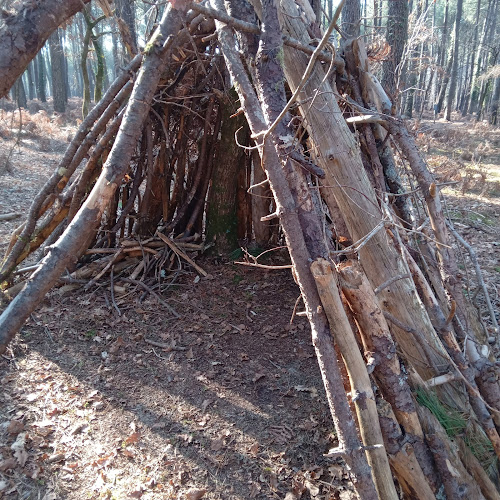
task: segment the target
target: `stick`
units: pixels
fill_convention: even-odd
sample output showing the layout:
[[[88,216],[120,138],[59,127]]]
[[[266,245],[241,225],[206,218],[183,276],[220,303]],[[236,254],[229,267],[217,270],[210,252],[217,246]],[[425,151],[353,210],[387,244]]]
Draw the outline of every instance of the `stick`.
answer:
[[[144,283],[144,282],[129,278],[124,278],[123,281],[126,282],[132,283],[140,286],[146,290],[146,291],[152,295],[173,314],[176,318],[180,318],[181,316],[166,302],[155,292],[148,286]]]
[[[265,137],[274,130],[284,117],[298,97],[300,93],[306,84],[312,72],[317,59],[322,49],[326,44],[333,30],[342,10],[345,0],[341,0],[341,1],[329,26],[325,32],[320,42],[313,53],[300,82],[291,98],[281,112],[268,129],[260,133],[253,137],[254,139],[257,137]]]
[[[21,216],[23,214],[17,213],[8,213],[4,214],[0,214],[0,221],[7,221],[15,219]]]
[[[158,342],[145,338],[144,339],[145,342],[156,347],[162,348],[168,352],[175,351],[186,351],[188,347],[178,346],[174,346],[163,343]]]
[[[497,335],[499,332],[499,327],[491,301],[489,295],[487,288],[484,281],[479,263],[475,252],[471,245],[457,232],[448,220],[446,223],[450,231],[460,244],[465,247],[468,252],[475,269],[476,273],[476,277],[479,285],[483,292],[489,313],[494,329],[494,331]],[[498,338],[496,338],[496,342],[498,343]]]
[[[205,277],[209,274],[199,266],[188,256],[184,252],[178,248],[176,244],[167,237],[158,231],[157,230],[157,234],[160,238],[163,241],[180,257],[187,261],[192,267]]]

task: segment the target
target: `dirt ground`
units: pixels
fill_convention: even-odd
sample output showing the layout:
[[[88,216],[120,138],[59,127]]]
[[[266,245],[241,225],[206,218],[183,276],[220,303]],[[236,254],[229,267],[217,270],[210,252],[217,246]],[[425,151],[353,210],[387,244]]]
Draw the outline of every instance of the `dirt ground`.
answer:
[[[181,317],[177,318],[154,297],[133,293],[120,302],[121,316],[109,302],[109,279],[85,291],[53,290],[0,361],[0,498],[12,499],[243,499],[354,499],[342,462],[322,457],[336,442],[306,319],[299,317],[289,323],[299,291],[288,271],[255,270],[204,256],[197,261],[210,275],[204,279],[186,268],[162,297]],[[464,123],[425,122],[416,125],[419,143],[427,152],[429,164],[442,182],[461,182],[446,186],[448,212],[458,230],[471,242],[478,253],[494,306],[498,309],[500,278],[500,188],[499,131]],[[25,212],[41,184],[49,176],[65,146],[72,127],[53,123],[51,132],[22,136],[11,157],[9,170],[0,175],[0,213]],[[4,253],[11,232],[22,219],[0,223],[0,251]],[[474,291],[475,277],[465,252],[460,263]],[[17,137],[2,135],[0,154],[8,154]],[[481,308],[482,295],[475,297]],[[482,307],[485,324],[489,321]]]

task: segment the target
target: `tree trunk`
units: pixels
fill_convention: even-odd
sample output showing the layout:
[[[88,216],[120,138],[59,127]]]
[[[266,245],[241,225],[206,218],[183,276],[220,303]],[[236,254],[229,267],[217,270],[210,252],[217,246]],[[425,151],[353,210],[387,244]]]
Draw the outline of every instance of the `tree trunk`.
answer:
[[[61,24],[72,16],[82,8],[82,4],[87,4],[91,0],[66,0],[62,2],[58,0],[47,0],[33,8],[26,6],[22,15],[8,16],[0,26],[0,97],[4,97],[16,80],[24,71],[29,63],[40,50],[51,33]]]
[[[46,102],[46,75],[47,75],[46,71],[44,58],[42,49],[37,57],[38,61],[39,82],[38,91],[39,98],[41,102]]]
[[[65,74],[64,55],[60,37],[58,30],[55,30],[49,38],[49,43],[51,62],[51,70],[52,90],[54,111],[61,113],[64,113],[66,108],[66,94],[67,96],[66,85],[67,79]]]
[[[388,15],[386,33],[386,40],[391,48],[391,52],[388,58],[383,61],[383,72],[382,83],[387,92],[392,98],[393,102],[397,102],[397,95],[398,85],[404,88],[404,81],[400,82],[401,70],[400,66],[404,48],[407,41],[408,33],[408,2],[404,0],[388,0]]]
[[[359,36],[360,32],[360,25],[361,15],[360,4],[360,0],[346,0],[344,6],[342,10],[342,22],[341,27],[343,31],[344,31],[348,38],[354,38]]]
[[[463,0],[457,0],[457,7],[454,31],[454,44],[452,56],[452,66],[450,78],[450,86],[448,96],[446,114],[446,120],[450,121],[453,103],[455,96],[457,85],[459,53],[459,43],[460,27],[462,15]]]
[[[34,66],[33,61],[28,65],[27,70],[28,92],[29,100],[31,100],[35,99],[35,82],[33,66]]]
[[[236,92],[232,89],[221,104],[222,110],[222,116],[221,137],[213,172],[209,195],[206,225],[206,240],[210,242],[214,241],[216,252],[226,254],[238,248],[237,222],[236,203],[238,170],[241,164],[245,162],[245,151],[235,143],[235,133],[239,130],[238,137],[242,138],[246,133],[238,129],[245,128],[246,122],[243,115],[231,118],[239,108],[239,103]]]
[[[271,229],[270,225],[272,221],[261,219],[272,213],[271,205],[272,203],[272,194],[267,181],[267,177],[261,163],[260,157],[257,151],[252,151],[253,175],[253,186],[250,192],[252,199],[252,216],[255,241],[259,247],[265,247],[269,244],[271,236]]]
[[[490,116],[490,124],[494,125],[494,126],[498,125],[498,111],[500,96],[500,77],[497,77],[495,80],[493,93],[491,101]]]
[[[27,98],[23,81],[22,76],[20,76],[14,86],[13,89],[14,98],[18,107],[18,108],[27,109]]]

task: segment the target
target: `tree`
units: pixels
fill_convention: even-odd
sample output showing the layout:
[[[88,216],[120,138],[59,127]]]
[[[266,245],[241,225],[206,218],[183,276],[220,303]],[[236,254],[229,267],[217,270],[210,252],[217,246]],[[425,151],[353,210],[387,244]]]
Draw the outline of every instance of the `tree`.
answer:
[[[244,115],[255,143],[253,165],[262,165],[265,177],[257,183],[270,186],[275,211],[263,218],[279,221],[289,252],[293,273],[300,290],[325,388],[339,445],[330,456],[343,458],[349,467],[356,491],[362,499],[398,499],[393,475],[406,497],[428,499],[446,493],[447,498],[496,498],[495,487],[459,434],[453,436],[456,447],[424,399],[437,398],[443,413],[454,411],[464,416],[469,432],[487,441],[496,456],[500,457],[499,387],[494,359],[485,355],[488,339],[481,325],[473,320],[462,286],[450,234],[459,235],[445,217],[438,185],[421,157],[415,142],[370,67],[363,40],[355,37],[345,43],[343,57],[322,50],[336,25],[341,9],[337,10],[319,43],[311,45],[315,19],[312,9],[302,13],[294,0],[282,0],[279,13],[273,0],[264,0],[257,12],[243,0],[212,0],[210,6],[193,2],[184,16],[171,3],[142,55],[138,53],[85,118],[59,165],[33,202],[24,225],[15,233],[0,272],[5,287],[17,265],[48,240],[46,256],[0,318],[0,353],[65,269],[86,269],[78,258],[91,246],[103,276],[126,255],[155,255],[136,265],[124,282],[150,287],[137,277],[160,280],[174,262],[186,261],[204,276],[204,272],[181,248],[203,249],[198,236],[204,227],[208,185],[225,187],[233,209],[234,178],[220,180],[234,165],[218,171],[219,132],[224,129],[224,142],[233,136],[236,115]],[[418,196],[421,221],[411,211],[403,224],[381,194]],[[418,190],[400,193],[401,183],[393,175],[392,147],[404,157]],[[238,93],[241,110],[223,119],[227,87],[226,68]],[[493,311],[492,328],[499,331]],[[70,181],[83,161],[78,177]],[[350,386],[350,401],[344,386]]]
[[[391,48],[390,56],[383,62],[383,69],[382,84],[390,96],[396,99],[397,91],[397,86],[399,82],[404,86],[404,82],[400,82],[401,69],[400,65],[401,63],[405,44],[408,37],[408,2],[405,0],[388,0],[388,17],[386,31],[386,40]]]
[[[67,85],[66,68],[64,60],[64,53],[58,29],[56,29],[49,38],[49,45],[51,61],[51,76],[52,92],[55,112],[65,113],[67,98]]]
[[[457,85],[459,53],[459,41],[460,27],[462,16],[463,0],[457,0],[457,6],[454,29],[454,45],[452,55],[452,60],[450,80],[450,86],[448,96],[446,114],[446,119],[451,121],[451,114],[453,102],[454,102]]]
[[[62,3],[57,0],[46,0],[40,8],[34,8],[30,5],[22,5],[17,15],[9,14],[0,27],[0,97],[4,97],[18,77],[23,73],[28,64],[40,50],[51,33],[61,24],[81,9],[83,4],[89,3],[90,0],[68,0]]]

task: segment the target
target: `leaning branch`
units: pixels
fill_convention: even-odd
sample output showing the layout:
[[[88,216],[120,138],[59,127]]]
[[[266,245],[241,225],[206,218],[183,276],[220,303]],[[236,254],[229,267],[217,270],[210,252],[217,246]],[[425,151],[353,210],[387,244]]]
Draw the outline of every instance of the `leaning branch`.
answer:
[[[14,15],[4,15],[0,28],[0,98],[4,97],[18,78],[43,46],[53,31],[76,13],[80,11],[84,5],[90,2],[90,0],[66,0],[62,2],[58,0],[46,0],[42,2],[38,2],[33,6],[34,2],[28,2]]]

